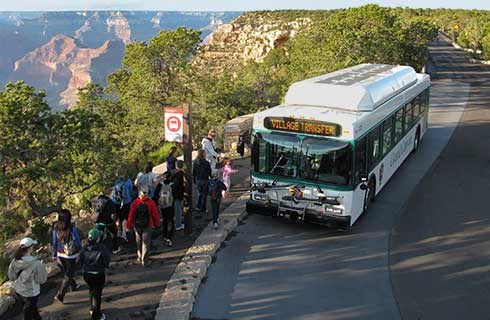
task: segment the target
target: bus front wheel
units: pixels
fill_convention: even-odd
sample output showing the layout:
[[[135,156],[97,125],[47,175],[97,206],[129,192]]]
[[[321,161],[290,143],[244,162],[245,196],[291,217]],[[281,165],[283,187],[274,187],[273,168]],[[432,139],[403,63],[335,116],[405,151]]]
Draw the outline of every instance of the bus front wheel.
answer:
[[[419,146],[420,140],[420,129],[418,126],[414,140],[413,149],[413,153],[417,152]]]
[[[374,175],[370,180],[368,184],[368,187],[365,193],[364,202],[363,213],[366,213],[368,210],[369,206],[372,201],[373,203],[375,199],[375,195],[376,181],[374,177]]]

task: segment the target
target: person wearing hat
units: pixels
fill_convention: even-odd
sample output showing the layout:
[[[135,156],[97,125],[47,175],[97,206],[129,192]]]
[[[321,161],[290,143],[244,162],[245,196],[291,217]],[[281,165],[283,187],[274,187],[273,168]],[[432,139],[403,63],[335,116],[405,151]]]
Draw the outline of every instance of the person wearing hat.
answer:
[[[137,262],[142,264],[142,266],[148,265],[149,263],[148,257],[151,243],[151,232],[154,227],[160,228],[160,219],[157,206],[153,200],[148,197],[149,188],[141,187],[139,191],[139,197],[132,202],[126,226],[127,230],[134,227],[137,249]]]
[[[105,284],[105,271],[109,266],[111,254],[105,245],[100,241],[104,232],[96,228],[92,228],[88,233],[87,241],[84,246],[79,255],[80,263],[82,267],[83,277],[89,288],[90,314],[92,320],[101,320],[106,319],[105,315],[101,312],[101,300],[102,294]]]
[[[13,259],[9,266],[8,272],[8,276],[11,281],[14,281],[14,290],[20,297],[23,303],[24,320],[41,320],[37,305],[40,293],[40,285],[47,281],[47,273],[43,264],[36,257],[32,256],[33,247],[38,242],[28,237],[21,240],[19,248],[16,251]]]

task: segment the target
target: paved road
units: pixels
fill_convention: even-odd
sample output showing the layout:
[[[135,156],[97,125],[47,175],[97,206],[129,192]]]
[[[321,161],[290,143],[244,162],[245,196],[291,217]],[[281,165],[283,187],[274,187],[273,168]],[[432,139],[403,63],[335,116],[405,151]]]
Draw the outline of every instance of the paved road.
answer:
[[[489,207],[490,175],[490,66],[478,65],[469,63],[467,54],[443,44],[432,49],[432,56],[440,83],[457,79],[470,87],[469,99],[462,118],[450,141],[412,196],[392,234],[391,263],[393,286],[403,319],[490,319],[490,211]]]
[[[367,216],[362,217],[348,234],[341,233],[318,226],[294,223],[262,216],[253,215],[242,225],[236,229],[236,234],[219,253],[216,261],[210,269],[208,279],[199,292],[193,314],[194,319],[335,319],[400,319],[400,312],[397,302],[399,296],[393,294],[389,262],[391,231],[410,195],[449,141],[459,121],[468,98],[469,85],[463,81],[448,81],[441,79],[433,82],[431,93],[430,127],[417,153],[410,156],[381,193]],[[440,49],[436,44],[430,51]]]
[[[201,231],[211,219],[210,212],[202,219],[194,220],[194,234],[190,236],[184,236],[182,231],[176,233],[174,237],[174,245],[171,249],[163,245],[160,237],[154,241],[155,249],[151,257],[153,264],[146,269],[133,262],[136,260],[134,243],[124,247],[124,253],[115,257],[107,276],[107,284],[104,290],[102,308],[108,317],[108,319],[115,320],[131,319],[136,320],[146,320],[153,319],[163,291],[167,282],[172,275],[178,262],[199,235]],[[81,320],[88,319],[88,288],[79,275],[77,279],[82,285],[78,292],[68,293],[65,298],[65,305],[52,301],[62,277],[50,281],[43,286],[40,300],[41,314],[44,320]],[[234,162],[240,172],[232,176],[232,191],[230,196],[222,202],[223,209],[229,205],[249,187],[249,159],[242,159]],[[0,317],[0,320],[21,320],[19,307]]]

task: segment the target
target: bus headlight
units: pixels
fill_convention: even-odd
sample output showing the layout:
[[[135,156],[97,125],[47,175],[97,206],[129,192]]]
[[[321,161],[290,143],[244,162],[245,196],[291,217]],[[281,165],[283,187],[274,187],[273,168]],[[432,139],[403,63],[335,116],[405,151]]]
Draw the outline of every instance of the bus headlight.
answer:
[[[262,193],[254,193],[253,196],[253,200],[261,202],[264,202],[269,203],[270,201],[270,196],[268,194]]]
[[[325,208],[324,209],[326,214],[338,215],[342,215],[343,213],[343,209],[331,206],[325,206]]]

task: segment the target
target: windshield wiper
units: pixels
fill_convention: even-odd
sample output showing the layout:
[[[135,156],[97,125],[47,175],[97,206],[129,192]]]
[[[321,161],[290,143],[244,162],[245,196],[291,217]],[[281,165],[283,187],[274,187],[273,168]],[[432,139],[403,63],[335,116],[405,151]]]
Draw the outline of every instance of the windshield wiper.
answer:
[[[282,154],[281,155],[272,168],[269,172],[269,174],[272,174],[280,162],[284,157],[284,153]]]

